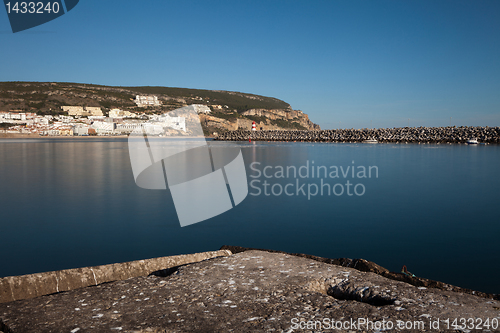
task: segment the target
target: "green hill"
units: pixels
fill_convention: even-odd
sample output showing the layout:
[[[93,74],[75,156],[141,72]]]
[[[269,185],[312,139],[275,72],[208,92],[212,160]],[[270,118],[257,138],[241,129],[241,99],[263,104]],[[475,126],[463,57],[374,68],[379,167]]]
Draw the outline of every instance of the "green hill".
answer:
[[[149,86],[137,87],[121,87],[74,83],[23,82],[0,82],[0,110],[5,111],[16,109],[27,111],[35,111],[45,113],[59,113],[61,105],[73,105],[100,106],[106,109],[115,108],[135,108],[136,104],[132,100],[137,94],[156,95],[163,103],[163,109],[169,109],[169,107],[177,107],[181,104],[204,104],[227,105],[228,109],[236,110],[242,112],[251,109],[285,109],[290,108],[289,104],[279,99],[251,94],[237,92],[193,89]]]

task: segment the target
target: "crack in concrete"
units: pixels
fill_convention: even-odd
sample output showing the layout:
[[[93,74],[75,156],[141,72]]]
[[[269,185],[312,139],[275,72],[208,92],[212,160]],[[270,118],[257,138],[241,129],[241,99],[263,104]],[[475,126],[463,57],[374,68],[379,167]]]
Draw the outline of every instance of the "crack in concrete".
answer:
[[[12,300],[15,301],[16,299],[14,295],[13,284],[14,283],[9,283],[11,293],[12,297]]]
[[[90,268],[93,274],[94,279],[96,287],[98,285],[95,273],[93,269],[91,268]]]

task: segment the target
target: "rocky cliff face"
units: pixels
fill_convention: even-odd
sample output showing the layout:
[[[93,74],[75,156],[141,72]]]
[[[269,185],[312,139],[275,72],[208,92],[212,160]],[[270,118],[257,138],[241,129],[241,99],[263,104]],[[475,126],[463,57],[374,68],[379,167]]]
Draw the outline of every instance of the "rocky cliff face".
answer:
[[[294,110],[290,107],[286,109],[251,109],[243,112],[242,115],[245,116],[253,116],[267,118],[266,120],[261,120],[262,125],[268,125],[273,121],[284,121],[288,122],[295,123],[307,130],[320,130],[320,126],[311,122],[307,114],[305,114],[300,110]],[[278,124],[275,128],[265,128],[268,129],[282,129]]]

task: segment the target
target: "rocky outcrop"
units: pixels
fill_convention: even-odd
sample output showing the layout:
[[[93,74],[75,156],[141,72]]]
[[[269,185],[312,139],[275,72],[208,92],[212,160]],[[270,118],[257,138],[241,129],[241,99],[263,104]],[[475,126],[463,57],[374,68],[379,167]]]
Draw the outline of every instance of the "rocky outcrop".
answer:
[[[294,110],[290,108],[286,109],[269,109],[271,110],[263,109],[251,109],[246,111],[241,114],[247,116],[252,116],[265,117],[274,120],[278,119],[289,120],[299,119],[304,117],[304,113],[299,110]]]
[[[301,111],[289,109],[253,109],[237,114],[235,111],[229,114],[204,115],[200,115],[201,122],[204,127],[212,129],[216,131],[221,129],[225,131],[248,130],[252,129],[252,123],[255,122],[258,130],[292,130],[298,128],[302,128],[310,130],[318,130],[321,128],[309,120],[308,115]],[[226,116],[227,119],[222,118]]]
[[[238,125],[236,122],[232,122],[225,119],[220,118],[208,115],[200,115],[200,120],[202,124],[206,127],[211,128],[222,128],[228,130],[233,131],[238,129]]]
[[[139,277],[26,300],[0,304],[0,328],[5,332],[123,332],[280,332],[303,331],[374,332],[387,331],[410,332],[442,332],[452,330],[454,321],[458,328],[461,318],[470,319],[484,331],[484,324],[488,319],[490,331],[497,331],[500,314],[500,301],[451,291],[414,286],[404,282],[391,280],[377,274],[288,254],[249,250],[226,257],[217,258],[178,267],[176,271],[158,272],[147,277]],[[491,323],[496,323],[496,328],[492,329]]]
[[[290,107],[286,109],[251,109],[246,111],[241,114],[244,116],[249,116],[264,117],[270,120],[283,120],[289,122],[295,122],[304,128],[308,130],[320,130],[320,126],[311,122],[309,119],[308,115],[299,110],[294,110]],[[265,125],[270,122],[266,122],[261,125]]]

